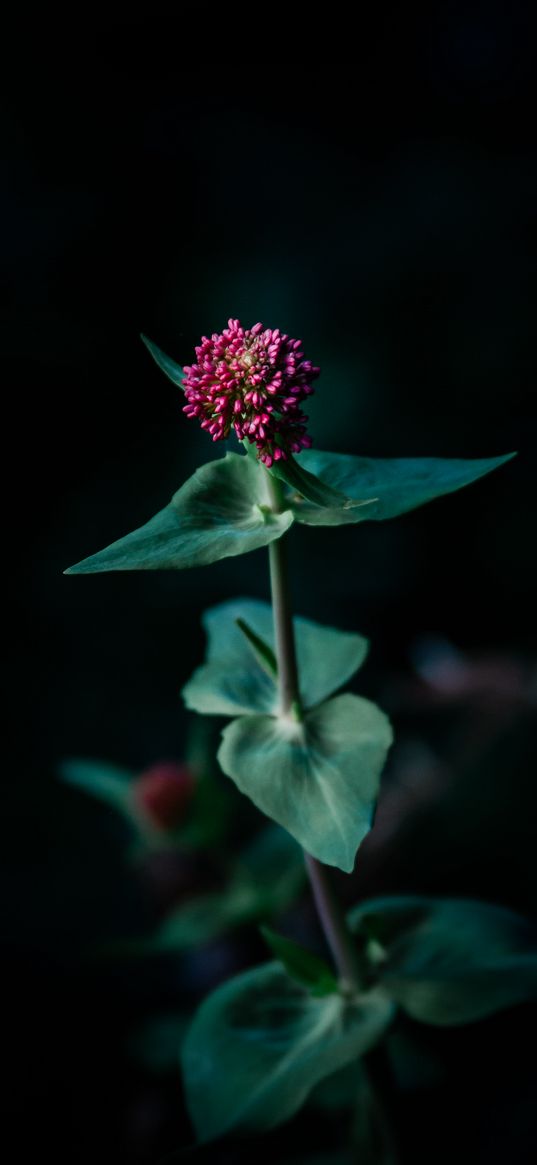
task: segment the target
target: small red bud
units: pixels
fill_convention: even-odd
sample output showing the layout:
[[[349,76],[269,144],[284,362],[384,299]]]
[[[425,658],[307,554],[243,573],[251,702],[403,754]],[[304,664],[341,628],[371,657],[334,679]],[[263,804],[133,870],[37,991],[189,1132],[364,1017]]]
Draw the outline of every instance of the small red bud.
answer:
[[[170,761],[163,761],[155,764],[144,771],[135,782],[133,790],[137,806],[150,821],[152,825],[162,830],[173,830],[183,821],[195,788],[195,777],[186,765]]]

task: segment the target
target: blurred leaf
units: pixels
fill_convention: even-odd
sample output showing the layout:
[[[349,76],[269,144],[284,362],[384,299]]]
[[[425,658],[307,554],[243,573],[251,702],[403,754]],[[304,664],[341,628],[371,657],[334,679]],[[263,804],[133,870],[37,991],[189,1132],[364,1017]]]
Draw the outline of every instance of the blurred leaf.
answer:
[[[124,950],[142,954],[174,952],[205,944],[236,927],[277,915],[293,903],[305,880],[305,869],[302,851],[295,841],[282,829],[269,824],[241,853],[227,883],[222,890],[204,894],[182,904],[166,917],[155,933],[148,938],[122,945]]]
[[[249,877],[257,888],[266,914],[278,915],[294,902],[306,879],[306,872],[302,848],[286,830],[277,825],[270,823],[260,830],[255,837],[240,853],[237,867],[243,877]]]
[[[361,1084],[361,1077],[364,1070],[362,1062],[358,1059],[341,1068],[321,1081],[311,1093],[309,1099],[312,1105],[322,1110],[331,1111],[342,1109],[350,1110],[354,1104],[358,1090]],[[385,1038],[389,1038],[389,1032]]]
[[[208,638],[207,662],[195,671],[182,691],[187,707],[202,713],[214,715],[236,715],[240,713],[267,712],[274,713],[278,711],[279,702],[276,684],[261,665],[246,638],[237,625],[239,619],[246,621],[249,627],[273,652],[275,643],[272,608],[270,604],[251,599],[237,599],[212,607],[204,613],[203,622]],[[301,695],[305,707],[314,706],[344,684],[363,663],[369,644],[361,635],[317,624],[299,616],[294,622]]]
[[[129,1042],[130,1051],[136,1060],[155,1073],[168,1073],[174,1070],[179,1074],[180,1060],[180,1047],[189,1024],[189,1016],[178,1013],[172,1013],[152,1018],[137,1026]]]
[[[104,761],[73,758],[63,761],[59,767],[59,774],[65,782],[78,788],[126,815],[133,826],[136,825],[136,816],[132,796],[133,774],[129,771]]]
[[[275,515],[266,507],[263,479],[256,465],[246,456],[229,453],[223,458],[200,467],[174,496],[172,502],[140,528],[67,570],[66,575],[114,570],[163,569],[180,569],[208,564],[228,556],[236,556],[267,545],[285,532],[293,521],[290,511]]]
[[[313,1087],[324,1077],[369,1050],[381,1037],[392,1016],[392,1007],[382,993],[374,992],[349,1002],[338,994],[315,999],[290,978],[277,962],[247,972],[225,983],[203,1002],[195,1017],[182,1046],[182,1059],[187,1103],[199,1140],[209,1140],[235,1129],[269,1129],[285,1120],[298,1110]]]
[[[230,929],[259,916],[259,896],[254,885],[237,880],[231,882],[225,890],[202,895],[186,902],[167,916],[154,935],[136,946],[141,953],[163,953],[183,950],[203,945],[213,940]]]
[[[282,964],[290,976],[311,992],[312,995],[321,997],[338,991],[338,983],[329,965],[321,958],[287,937],[278,934],[266,926],[261,926],[261,932],[272,953]]]
[[[537,931],[525,919],[506,909],[478,901],[404,897],[373,900],[355,908],[348,917],[353,932],[361,936],[375,976],[389,994],[412,1017],[423,1022],[439,1025],[461,1024],[477,1020],[498,1010],[537,996]]]
[[[313,505],[307,500],[289,498],[296,520],[313,525],[335,525],[393,518],[422,505],[438,497],[452,492],[472,483],[511,459],[515,454],[511,453],[500,457],[469,460],[430,458],[398,459],[372,459],[311,449],[301,453],[301,461],[306,469],[320,476],[333,487],[352,497],[373,498],[378,499],[367,506],[346,509],[339,507],[328,509]]]
[[[352,870],[357,848],[369,830],[381,773],[392,738],[392,730],[386,715],[371,702],[350,694],[343,694],[307,713],[302,723],[285,718],[255,715],[235,719],[223,732],[218,759],[224,771],[261,810],[291,833],[309,854],[330,865],[335,865],[348,872]]]
[[[373,1085],[365,1068],[361,1064],[362,1070],[356,1080],[356,1090],[353,1101],[352,1142],[357,1161],[362,1165],[396,1165],[398,1159],[387,1115],[378,1090]]]
[[[209,773],[201,773],[196,782],[193,798],[186,821],[174,835],[177,842],[186,848],[205,849],[215,845],[227,836],[233,811],[233,797],[229,795],[225,782]]]
[[[184,376],[182,367],[180,366],[168,356],[154,343],[150,340],[142,333],[140,337],[157,364],[173,383],[182,388]]]
[[[419,1089],[432,1088],[441,1084],[446,1074],[446,1067],[437,1049],[430,1048],[423,1038],[423,1033],[430,1034],[427,1029],[412,1022],[401,1012],[398,1020],[392,1027],[387,1035],[384,1046],[390,1067],[390,1071],[399,1090],[408,1091]]]

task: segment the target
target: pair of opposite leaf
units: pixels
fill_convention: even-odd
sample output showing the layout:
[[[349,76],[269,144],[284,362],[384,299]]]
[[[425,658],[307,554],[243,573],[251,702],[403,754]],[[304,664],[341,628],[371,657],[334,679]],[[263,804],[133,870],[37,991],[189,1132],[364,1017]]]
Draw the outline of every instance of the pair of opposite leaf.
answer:
[[[343,995],[315,957],[268,933],[269,944],[279,960],[250,970],[226,982],[202,1003],[183,1042],[181,1055],[187,1102],[198,1137],[205,1141],[236,1131],[258,1131],[274,1127],[296,1113],[316,1086],[347,1066],[355,1071],[360,1059],[385,1036],[399,1007],[415,1021],[441,1027],[472,1023],[498,1011],[535,998],[537,991],[537,934],[533,925],[508,909],[473,900],[403,897],[372,900],[353,908],[348,918],[361,960],[363,983],[353,997]]]
[[[363,637],[297,618],[294,623],[303,720],[278,716],[278,686],[270,664],[274,635],[271,606],[260,601],[243,599],[224,603],[206,612],[204,622],[208,637],[207,662],[195,672],[183,691],[187,706],[200,713],[235,717],[223,733],[218,759],[223,771],[266,814],[290,832],[307,852],[325,863],[351,872],[358,846],[369,829],[381,773],[392,738],[390,723],[382,711],[369,701],[350,693],[328,698],[351,677],[364,661],[368,644]]]
[[[281,537],[295,521],[308,525],[333,526],[393,518],[474,482],[511,458],[514,454],[476,460],[432,458],[374,459],[309,449],[301,451],[300,457],[278,462],[269,470],[257,461],[252,445],[245,454],[230,453],[199,468],[178,490],[169,504],[143,526],[68,569],[66,574],[91,573],[112,570],[151,569],[179,569],[205,565],[217,560],[255,550]],[[183,369],[148,339],[142,337],[157,364],[175,385],[183,388]],[[282,513],[273,513],[268,503],[267,472],[276,476],[286,489]]]

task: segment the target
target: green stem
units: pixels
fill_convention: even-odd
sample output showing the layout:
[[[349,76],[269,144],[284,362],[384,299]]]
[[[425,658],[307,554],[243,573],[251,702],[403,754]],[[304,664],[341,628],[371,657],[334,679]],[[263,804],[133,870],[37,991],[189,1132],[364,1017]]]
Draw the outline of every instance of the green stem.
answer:
[[[282,716],[292,716],[299,721],[303,718],[299,689],[299,683],[294,632],[292,618],[287,565],[287,534],[269,545],[270,573],[280,700],[280,712]],[[359,990],[360,980],[358,953],[346,922],[342,908],[333,891],[328,868],[314,857],[305,853],[306,866],[319,918],[344,988],[353,992]],[[283,490],[278,480],[267,472],[266,477],[271,508],[276,513],[281,512],[285,504]]]

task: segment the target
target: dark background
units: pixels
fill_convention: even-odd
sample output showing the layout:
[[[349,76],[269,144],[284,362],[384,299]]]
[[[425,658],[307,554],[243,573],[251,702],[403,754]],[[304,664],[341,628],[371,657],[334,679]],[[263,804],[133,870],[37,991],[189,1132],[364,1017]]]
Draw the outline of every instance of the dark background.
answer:
[[[63,569],[147,520],[214,449],[181,412],[179,393],[152,363],[138,336],[142,330],[181,363],[189,363],[200,334],[221,329],[230,314],[249,326],[258,320],[303,338],[306,354],[323,368],[309,416],[316,446],[376,456],[491,456],[518,448],[520,457],[475,487],[391,523],[328,531],[300,529],[293,536],[293,591],[298,612],[368,634],[373,651],[357,687],[392,711],[404,757],[423,739],[472,784],[458,783],[445,813],[432,810],[396,855],[364,859],[360,893],[402,889],[473,894],[532,912],[537,902],[531,698],[527,694],[479,709],[477,729],[469,708],[430,708],[413,699],[412,660],[423,637],[442,635],[472,657],[498,656],[527,673],[535,653],[535,251],[534,32],[530,5],[439,5],[426,24],[396,21],[389,34],[363,39],[352,62],[258,62],[258,41],[238,50],[240,62],[214,68],[184,42],[142,25],[109,24],[105,33],[80,32],[76,52],[65,53],[50,27],[20,54],[2,99],[2,270],[0,324],[3,394],[7,576],[14,589],[6,603],[7,691],[16,746],[5,771],[5,893],[16,971],[3,1001],[16,1030],[14,1111],[21,1161],[33,1141],[60,1161],[156,1161],[188,1136],[174,1081],[158,1087],[137,1072],[125,1053],[125,1034],[136,1017],[174,1001],[174,966],[95,973],[84,954],[94,941],[138,923],[150,906],[122,866],[115,824],[99,807],[57,782],[57,765],[65,755],[104,757],[140,770],[160,757],[182,757],[187,721],[177,694],[204,650],[198,616],[207,605],[241,593],[267,598],[266,562],[262,552],[192,572],[64,578]],[[450,1082],[393,1109],[404,1160],[531,1160],[530,1079],[520,1062],[535,1015],[529,1007],[441,1039]],[[274,1144],[291,1157],[304,1133],[292,1128]]]

